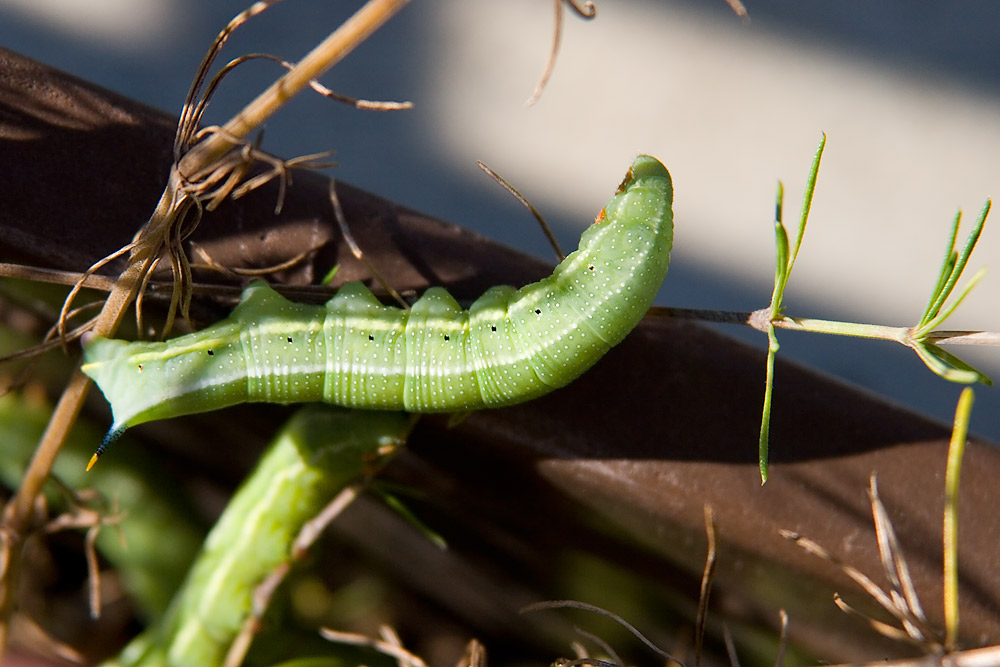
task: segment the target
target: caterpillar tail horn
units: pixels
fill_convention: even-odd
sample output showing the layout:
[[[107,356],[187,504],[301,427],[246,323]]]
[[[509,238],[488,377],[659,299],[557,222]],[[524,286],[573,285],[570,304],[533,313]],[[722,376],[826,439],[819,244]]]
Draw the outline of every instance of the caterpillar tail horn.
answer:
[[[86,467],[86,472],[91,470],[108,447],[124,433],[127,427],[124,425],[113,425],[106,434],[90,459]]]

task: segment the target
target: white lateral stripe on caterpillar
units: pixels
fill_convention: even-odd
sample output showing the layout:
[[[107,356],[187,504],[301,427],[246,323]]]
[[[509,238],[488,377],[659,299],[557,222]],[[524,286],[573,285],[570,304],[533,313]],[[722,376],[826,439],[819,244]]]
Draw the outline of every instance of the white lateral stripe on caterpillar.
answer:
[[[230,317],[204,330],[162,343],[128,342],[93,336],[84,341],[85,359],[83,371],[99,385],[113,408],[115,433],[146,421],[211,410],[251,400],[283,403],[321,401],[354,408],[441,412],[509,405],[534,398],[573,381],[634,328],[650,306],[666,274],[672,242],[672,185],[669,173],[655,157],[639,156],[607,206],[582,236],[579,249],[560,263],[551,276],[517,290],[509,287],[492,287],[466,311],[442,288],[430,288],[408,311],[381,304],[363,284],[348,283],[324,306],[290,303],[262,282],[251,283]]]

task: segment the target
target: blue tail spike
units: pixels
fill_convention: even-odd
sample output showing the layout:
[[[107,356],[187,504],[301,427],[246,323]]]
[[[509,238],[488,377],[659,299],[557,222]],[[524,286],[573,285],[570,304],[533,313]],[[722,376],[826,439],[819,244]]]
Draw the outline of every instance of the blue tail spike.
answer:
[[[89,471],[97,463],[98,459],[102,456],[106,449],[124,433],[127,428],[127,425],[113,425],[107,432],[87,465],[86,470]]]

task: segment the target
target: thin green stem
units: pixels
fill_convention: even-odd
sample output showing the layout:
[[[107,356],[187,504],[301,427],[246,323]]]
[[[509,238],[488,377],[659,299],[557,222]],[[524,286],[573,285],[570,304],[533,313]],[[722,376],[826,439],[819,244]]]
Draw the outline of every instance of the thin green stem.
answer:
[[[908,346],[911,341],[911,329],[907,327],[897,327],[807,318],[799,318],[784,316],[771,321],[775,328],[815,333],[894,341]]]
[[[906,345],[917,337],[911,328],[857,323],[785,316],[773,320],[774,328],[892,341]],[[692,320],[709,323],[746,325],[767,334],[772,323],[769,319],[770,309],[766,308],[755,311],[727,311],[711,309],[697,309],[666,307],[655,307],[647,314],[652,317],[665,317],[681,320]],[[935,330],[922,334],[922,340],[927,343],[953,345],[981,345],[1000,346],[1000,332],[969,330]]]
[[[776,242],[776,260],[774,286],[769,308],[758,318],[759,322],[755,323],[751,317],[751,325],[768,333],[769,347],[767,363],[768,369],[765,390],[765,398],[759,443],[759,461],[762,483],[767,481],[767,464],[770,408],[773,385],[774,358],[778,350],[778,345],[773,322],[782,318],[784,292],[800,248],[811,208],[813,196],[826,140],[824,132],[814,157],[807,184],[794,242],[790,245],[787,231],[783,223],[783,184],[779,181],[777,191],[774,226]]]
[[[772,327],[768,333],[769,345],[766,363],[766,371],[765,392],[763,404],[761,425],[759,437],[759,467],[762,485],[766,483],[768,478],[769,440],[771,405],[773,392],[774,364],[779,345]]]
[[[949,448],[946,471],[945,504],[943,523],[943,584],[945,627],[945,647],[954,650],[958,636],[959,616],[958,569],[958,509],[961,467],[966,443],[970,415],[974,399],[974,391],[967,386],[961,393],[956,411],[954,426]]]

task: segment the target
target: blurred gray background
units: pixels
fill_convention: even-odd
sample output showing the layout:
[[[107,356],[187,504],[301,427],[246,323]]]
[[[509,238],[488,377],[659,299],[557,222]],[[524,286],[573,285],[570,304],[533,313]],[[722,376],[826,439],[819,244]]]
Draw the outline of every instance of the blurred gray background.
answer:
[[[822,131],[829,137],[810,224],[786,299],[788,314],[908,326],[920,316],[939,269],[949,226],[959,208],[970,225],[987,198],[1000,193],[1000,3],[984,0],[847,0],[835,3],[748,0],[751,22],[741,22],[721,0],[597,0],[598,18],[587,23],[567,12],[562,49],[550,85],[536,107],[524,107],[548,53],[553,22],[551,2],[540,0],[416,0],[323,80],[338,92],[370,99],[413,100],[415,110],[388,114],[352,110],[311,95],[295,101],[267,126],[265,148],[284,157],[334,149],[337,177],[429,214],[461,224],[540,257],[553,257],[530,217],[474,166],[480,158],[518,187],[548,218],[568,249],[607,199],[636,152],[654,153],[670,167],[676,187],[676,242],[671,271],[659,303],[687,307],[751,310],[768,304],[773,276],[772,220],[776,182],[785,182],[786,224],[797,219],[803,185]],[[0,44],[174,114],[178,111],[198,61],[215,34],[245,4],[230,0],[0,0]],[[932,375],[912,353],[888,343],[780,333],[783,354],[948,422],[960,389]],[[223,57],[259,50],[297,60],[362,3],[322,0],[286,0],[237,32]],[[947,327],[1000,330],[1000,213],[996,211],[971,267],[995,267]],[[274,65],[259,63],[243,67],[230,78],[210,111],[210,122],[222,122],[278,74]],[[1000,442],[1000,389],[979,387],[972,430]],[[950,349],[1000,378],[1000,349]],[[762,335],[728,327],[725,331],[763,347]]]

